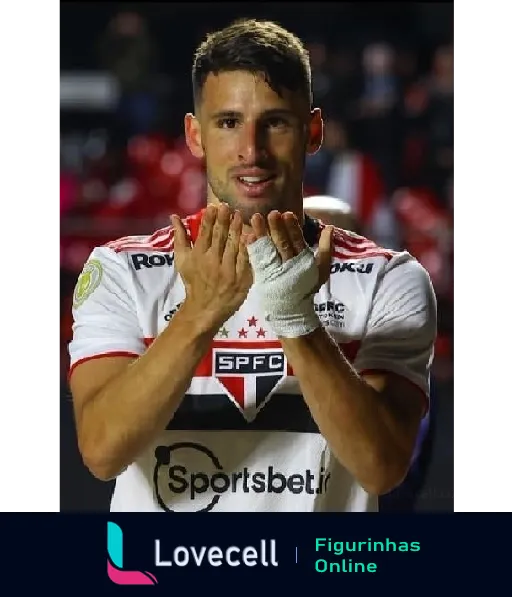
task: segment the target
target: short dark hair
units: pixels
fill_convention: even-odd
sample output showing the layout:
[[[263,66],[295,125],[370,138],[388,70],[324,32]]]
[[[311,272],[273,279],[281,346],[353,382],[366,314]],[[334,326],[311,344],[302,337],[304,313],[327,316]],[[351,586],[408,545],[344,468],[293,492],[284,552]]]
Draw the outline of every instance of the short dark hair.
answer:
[[[194,101],[196,105],[200,101],[202,89],[209,74],[241,70],[262,74],[271,88],[280,95],[283,89],[302,93],[311,106],[313,101],[311,86],[311,70],[308,51],[298,37],[275,22],[252,19],[238,19],[225,28],[209,34],[195,52],[192,71],[192,81]]]

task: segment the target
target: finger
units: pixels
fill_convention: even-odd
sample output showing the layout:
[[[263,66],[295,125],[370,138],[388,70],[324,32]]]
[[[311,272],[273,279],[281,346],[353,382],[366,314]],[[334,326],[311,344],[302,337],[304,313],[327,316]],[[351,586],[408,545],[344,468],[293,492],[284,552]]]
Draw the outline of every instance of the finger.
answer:
[[[266,224],[265,219],[260,213],[257,213],[252,216],[251,220],[251,224],[253,232],[256,238],[257,239],[267,235],[268,233]]]
[[[243,226],[242,216],[238,210],[234,212],[229,228],[223,256],[223,262],[235,268]]]
[[[284,262],[294,257],[295,253],[286,227],[283,221],[280,213],[276,211],[272,211],[268,216],[268,221],[270,233],[273,242],[276,247],[283,262]]]
[[[292,245],[294,251],[296,255],[300,254],[306,247],[306,242],[305,242],[301,226],[296,215],[291,212],[286,212],[283,216],[283,221],[285,226]]]
[[[252,269],[250,263],[248,251],[244,241],[246,239],[241,239],[238,250],[236,264],[236,273],[237,279],[247,276],[251,275],[252,279]]]
[[[170,219],[174,232],[174,252],[178,255],[186,251],[191,249],[191,243],[186,230],[179,216],[173,214]]]
[[[231,213],[229,207],[224,204],[218,205],[217,214],[217,218],[213,228],[211,245],[211,249],[221,260],[223,256],[225,247],[228,236],[231,220]]]
[[[315,259],[319,272],[319,287],[323,285],[328,280],[330,273],[332,254],[332,242],[333,226],[326,226],[322,231],[319,240],[318,250]]]
[[[217,206],[210,203],[207,207],[202,217],[201,223],[195,245],[200,252],[205,252],[211,247],[213,228],[217,218]]]
[[[252,233],[247,233],[249,234],[244,235],[242,239],[242,241],[245,246],[248,246],[254,243],[257,239],[257,238],[256,234]]]

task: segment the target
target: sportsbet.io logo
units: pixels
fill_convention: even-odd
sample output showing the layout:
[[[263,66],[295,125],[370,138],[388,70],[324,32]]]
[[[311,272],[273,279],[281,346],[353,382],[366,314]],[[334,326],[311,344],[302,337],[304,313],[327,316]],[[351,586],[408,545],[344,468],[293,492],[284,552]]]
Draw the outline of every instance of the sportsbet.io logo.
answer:
[[[103,270],[100,260],[92,259],[85,264],[76,284],[73,296],[73,308],[79,308],[100,284],[103,274]]]
[[[167,446],[158,446],[155,451],[154,486],[155,497],[160,507],[167,512],[210,512],[218,505],[223,496],[231,494],[297,494],[323,495],[327,490],[330,474],[323,468],[313,473],[310,469],[286,473],[273,466],[263,467],[259,470],[247,468],[226,472],[219,458],[211,449],[194,442],[180,442]]]
[[[182,442],[167,446],[160,446],[156,448],[155,453],[156,463],[154,472],[155,490],[155,495],[160,506],[164,511],[173,512],[162,495],[160,477],[161,469],[168,467],[167,486],[172,493],[182,495],[188,492],[190,499],[193,503],[197,495],[207,491],[210,487],[214,488],[223,468],[218,459],[212,451],[202,445],[191,442]],[[212,474],[202,472],[190,474],[186,466],[178,464],[181,455],[190,456],[192,450],[192,457],[195,461],[198,454],[204,456],[203,469],[217,471]],[[209,512],[216,506],[220,499],[220,493],[217,493],[207,505],[194,511],[203,512]],[[177,464],[170,464],[174,459]]]

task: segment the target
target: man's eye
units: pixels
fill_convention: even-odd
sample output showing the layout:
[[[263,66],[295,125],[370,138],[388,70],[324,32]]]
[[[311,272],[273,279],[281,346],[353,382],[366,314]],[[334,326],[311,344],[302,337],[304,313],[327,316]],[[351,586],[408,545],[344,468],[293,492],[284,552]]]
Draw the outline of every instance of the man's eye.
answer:
[[[278,117],[274,117],[267,120],[267,126],[270,128],[284,128],[288,126],[289,124],[284,118]]]
[[[219,128],[228,129],[232,129],[233,127],[234,129],[237,124],[237,119],[233,118],[223,118],[218,121],[218,124]]]

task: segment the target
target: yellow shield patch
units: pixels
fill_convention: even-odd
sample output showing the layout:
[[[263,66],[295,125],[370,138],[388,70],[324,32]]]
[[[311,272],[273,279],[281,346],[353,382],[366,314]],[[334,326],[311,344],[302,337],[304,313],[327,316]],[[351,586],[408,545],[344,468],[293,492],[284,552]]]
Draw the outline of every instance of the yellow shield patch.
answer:
[[[99,285],[101,281],[103,273],[103,269],[99,260],[92,259],[86,263],[78,279],[73,296],[73,307],[77,308],[83,304]]]

